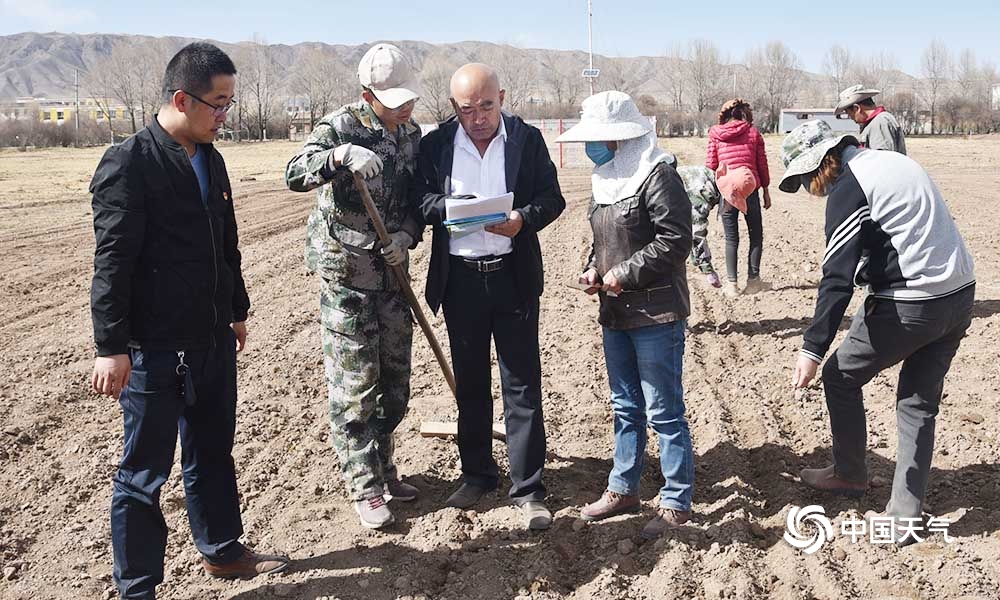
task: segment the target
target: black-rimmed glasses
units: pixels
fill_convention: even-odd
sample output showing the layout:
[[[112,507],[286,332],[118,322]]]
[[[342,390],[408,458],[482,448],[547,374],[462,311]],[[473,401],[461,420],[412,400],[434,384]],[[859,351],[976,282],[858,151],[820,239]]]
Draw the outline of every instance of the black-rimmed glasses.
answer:
[[[177,91],[182,91],[195,100],[213,109],[214,116],[218,117],[227,114],[237,103],[236,99],[232,99],[225,105],[215,105],[184,89],[178,89],[176,90],[171,90],[170,93],[174,93]]]

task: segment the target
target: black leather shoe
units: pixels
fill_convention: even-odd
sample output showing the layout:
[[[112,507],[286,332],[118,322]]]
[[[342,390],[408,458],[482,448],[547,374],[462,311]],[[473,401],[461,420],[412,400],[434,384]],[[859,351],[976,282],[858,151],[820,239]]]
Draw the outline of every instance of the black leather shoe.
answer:
[[[493,490],[483,488],[466,483],[462,483],[460,487],[447,499],[446,506],[462,509],[467,509],[473,506],[486,494]]]

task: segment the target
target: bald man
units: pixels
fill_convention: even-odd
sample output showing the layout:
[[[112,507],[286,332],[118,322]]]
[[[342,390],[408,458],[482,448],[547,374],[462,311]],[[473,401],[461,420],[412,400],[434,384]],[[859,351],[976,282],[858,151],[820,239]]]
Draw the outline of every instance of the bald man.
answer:
[[[463,474],[461,485],[446,504],[463,509],[473,507],[484,494],[499,488],[499,474],[491,446],[493,411],[491,388],[490,342],[494,341],[499,360],[511,480],[510,497],[522,510],[526,528],[547,529],[552,516],[545,506],[542,473],[546,449],[542,410],[541,375],[538,340],[539,298],[543,289],[543,267],[537,232],[553,221],[566,207],[541,131],[502,111],[505,93],[493,68],[473,62],[458,69],[451,80],[451,102],[457,114],[421,140],[414,191],[425,221],[433,227],[432,251],[425,294],[427,302],[435,314],[443,305],[457,385],[458,439]],[[491,197],[514,192],[513,208],[506,222],[459,238],[452,238],[442,223],[446,218],[446,198],[457,196]]]

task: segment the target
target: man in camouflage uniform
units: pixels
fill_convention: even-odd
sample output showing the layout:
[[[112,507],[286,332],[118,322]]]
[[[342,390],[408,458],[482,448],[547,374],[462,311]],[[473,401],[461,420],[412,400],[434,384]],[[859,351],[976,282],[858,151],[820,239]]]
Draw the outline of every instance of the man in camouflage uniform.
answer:
[[[712,256],[707,239],[708,233],[708,219],[710,212],[721,202],[721,195],[715,180],[715,174],[705,166],[683,166],[676,169],[681,177],[692,206],[693,245],[691,255],[691,263],[704,274],[709,285],[717,288],[721,287],[721,282],[712,264]]]
[[[419,490],[400,481],[393,459],[393,432],[405,415],[410,393],[412,314],[390,267],[399,264],[407,271],[408,252],[422,236],[419,209],[408,202],[408,191],[415,168],[421,129],[410,117],[419,94],[412,67],[397,47],[379,43],[366,53],[358,66],[363,101],[345,106],[319,120],[302,150],[287,164],[286,183],[293,192],[317,189],[317,204],[307,222],[306,262],[309,269],[320,274],[320,309],[325,370],[328,386],[332,444],[338,453],[349,494],[365,528],[381,528],[395,521],[386,500],[414,500]],[[372,197],[393,241],[383,248],[353,182],[353,172],[365,176]]]

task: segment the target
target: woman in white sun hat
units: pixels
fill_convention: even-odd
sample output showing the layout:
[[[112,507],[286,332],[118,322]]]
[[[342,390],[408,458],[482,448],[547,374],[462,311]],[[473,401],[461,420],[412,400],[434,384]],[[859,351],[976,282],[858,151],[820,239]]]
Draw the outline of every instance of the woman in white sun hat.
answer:
[[[660,491],[659,512],[643,529],[642,536],[650,539],[689,520],[694,476],[693,452],[683,401],[682,374],[685,328],[690,305],[685,264],[692,245],[691,204],[679,175],[672,166],[675,157],[659,149],[652,127],[627,94],[608,90],[583,100],[581,122],[555,140],[560,143],[583,142],[595,166],[592,176],[593,201],[589,213],[594,239],[589,261],[579,279],[589,294],[600,294],[599,322],[603,327],[603,339],[614,417],[615,445],[614,464],[604,495],[581,510],[583,520],[596,520],[640,509],[639,484],[645,455],[647,423],[659,436],[661,471],[666,481]]]
[[[971,321],[975,285],[973,261],[936,185],[917,162],[899,153],[862,149],[853,135],[836,135],[826,123],[816,120],[799,125],[784,140],[781,157],[787,169],[778,188],[791,194],[803,187],[814,196],[826,196],[826,247],[815,313],[794,370],[794,387],[808,386],[833,341],[856,285],[870,288],[844,342],[827,358],[822,374],[833,439],[833,464],[825,468],[802,470],[801,481],[815,489],[855,496],[864,495],[868,484],[866,461],[866,421],[862,387],[881,371],[901,362],[896,403],[898,437],[897,461],[892,491],[884,516],[900,519],[920,519],[932,460],[935,424],[946,374]]]

